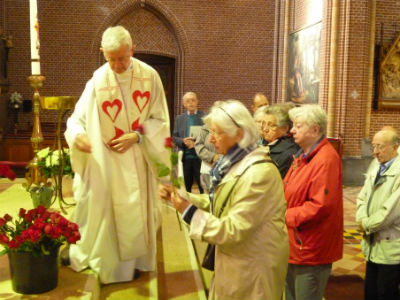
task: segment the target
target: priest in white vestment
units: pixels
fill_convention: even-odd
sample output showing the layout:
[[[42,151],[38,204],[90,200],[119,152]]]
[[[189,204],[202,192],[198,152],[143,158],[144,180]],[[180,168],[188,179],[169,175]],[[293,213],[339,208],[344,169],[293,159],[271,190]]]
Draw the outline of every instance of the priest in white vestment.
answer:
[[[154,270],[156,265],[156,231],[160,224],[160,215],[157,185],[157,173],[154,167],[154,160],[169,165],[169,153],[164,147],[164,139],[170,135],[168,110],[163,87],[159,76],[155,70],[146,64],[132,57],[135,49],[129,32],[121,26],[107,28],[102,37],[102,50],[108,62],[94,72],[68,121],[65,136],[71,151],[71,162],[75,172],[74,185],[74,194],[77,204],[74,214],[74,221],[80,226],[81,240],[75,245],[70,246],[69,255],[72,268],[77,272],[89,267],[97,273],[102,283],[129,281],[133,279],[135,270],[150,271]]]

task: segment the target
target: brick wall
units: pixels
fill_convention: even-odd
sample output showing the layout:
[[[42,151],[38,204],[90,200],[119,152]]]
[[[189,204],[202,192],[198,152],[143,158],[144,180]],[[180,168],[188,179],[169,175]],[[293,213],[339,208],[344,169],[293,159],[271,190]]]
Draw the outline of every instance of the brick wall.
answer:
[[[242,100],[249,105],[251,97],[258,91],[264,92],[269,96],[271,88],[272,60],[274,28],[274,1],[197,1],[147,0],[142,8],[141,1],[81,0],[38,1],[38,10],[40,26],[41,58],[42,74],[47,77],[41,95],[80,95],[86,82],[94,70],[104,61],[98,53],[102,31],[108,26],[118,24],[126,26],[135,37],[138,52],[160,54],[178,58],[181,78],[176,89],[176,107],[181,109],[180,99],[183,92],[190,90],[196,91],[200,98],[200,107],[205,110],[216,100],[232,98]],[[32,93],[26,79],[30,72],[29,1],[6,0],[6,9],[9,16],[8,27],[14,38],[15,47],[10,54],[9,75],[13,90],[21,92],[25,98],[31,98]],[[42,112],[41,118],[44,122],[54,120],[54,112]],[[31,117],[30,113],[24,114],[20,113],[20,122]],[[29,120],[24,125],[29,128]]]
[[[104,62],[98,50],[102,31],[110,25],[121,24],[127,27],[134,36],[137,52],[163,55],[176,58],[175,112],[179,113],[182,109],[180,99],[183,93],[190,90],[197,92],[200,98],[200,109],[207,110],[215,100],[234,98],[241,100],[248,105],[255,92],[264,92],[274,102],[282,102],[282,79],[284,12],[285,0],[267,1],[260,0],[246,1],[150,0],[70,0],[44,1],[38,0],[39,11],[42,73],[47,77],[41,95],[80,95],[86,82],[94,70]],[[365,125],[365,114],[371,101],[367,96],[370,26],[370,1],[354,0],[350,1],[339,1],[340,7],[337,68],[337,79],[335,136],[342,136],[344,143],[344,156],[359,156]],[[9,78],[12,85],[10,91],[20,91],[26,100],[32,97],[32,92],[26,79],[30,71],[29,2],[18,0],[4,0],[6,11],[0,4],[0,16],[6,15],[7,30],[12,34],[14,45],[9,57]],[[330,51],[331,1],[315,0],[290,0],[290,33],[316,22],[312,18],[315,8],[322,6],[322,24],[320,66],[320,84],[319,103],[327,109]],[[376,28],[376,41],[392,42],[399,32],[400,0],[377,1]],[[370,136],[383,125],[393,125],[400,128],[399,110],[372,110]],[[19,119],[22,127],[29,128],[33,114],[20,112]],[[55,120],[55,112],[46,111],[41,114],[42,122],[51,122]],[[383,33],[380,29],[381,22],[385,24]],[[351,97],[356,90],[359,97]],[[0,114],[3,121],[4,109]],[[7,100],[3,96],[2,103]]]
[[[384,1],[377,1],[376,12],[376,43],[381,44],[391,45],[400,33],[400,1],[392,0],[386,0]],[[371,124],[370,137],[372,138],[375,132],[379,130],[384,125],[391,125],[400,130],[400,110],[381,109],[379,110],[373,110],[371,117]]]
[[[370,43],[370,25],[371,2],[363,0],[353,0],[351,1],[339,1],[339,21],[338,50],[336,66],[336,102],[335,137],[341,137],[344,144],[344,156],[360,156],[362,142],[366,128],[366,113],[372,105],[372,96],[368,92],[369,71],[368,66],[370,55],[369,51]],[[332,20],[332,1],[323,1],[323,14],[320,56],[320,83],[319,104],[327,110],[328,102],[330,57],[330,44]],[[376,43],[392,43],[400,32],[400,25],[396,25],[400,17],[400,1],[376,1]],[[291,2],[290,27],[291,33],[308,25],[307,16],[315,4],[314,0],[296,0]],[[369,138],[384,125],[391,125],[400,128],[400,115],[398,110],[380,109],[371,111]],[[381,32],[381,23],[385,24],[383,32]]]

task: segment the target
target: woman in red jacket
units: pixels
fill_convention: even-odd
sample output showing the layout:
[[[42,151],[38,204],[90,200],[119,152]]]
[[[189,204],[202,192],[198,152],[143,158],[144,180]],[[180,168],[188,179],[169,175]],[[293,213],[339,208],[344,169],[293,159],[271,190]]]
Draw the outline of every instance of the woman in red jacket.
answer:
[[[319,105],[304,105],[293,109],[289,113],[294,126],[291,130],[295,141],[302,148],[297,154],[287,174],[284,179],[285,195],[287,202],[286,222],[289,234],[290,246],[289,266],[285,290],[287,300],[298,299],[322,299],[332,266],[332,262],[339,260],[342,256],[343,248],[343,211],[342,188],[342,171],[340,158],[325,136],[326,126],[326,113]]]

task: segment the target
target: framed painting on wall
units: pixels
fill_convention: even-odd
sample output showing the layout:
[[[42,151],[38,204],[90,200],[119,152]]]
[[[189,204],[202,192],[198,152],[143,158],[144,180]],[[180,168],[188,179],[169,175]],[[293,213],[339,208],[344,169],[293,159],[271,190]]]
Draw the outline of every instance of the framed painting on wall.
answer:
[[[289,35],[288,52],[288,68],[287,97],[286,101],[291,101],[297,103],[318,103],[319,82],[320,80],[319,74],[320,64],[319,60],[321,28],[321,22],[309,26],[298,31],[294,32]]]
[[[399,35],[382,60],[380,65],[379,80],[379,89],[378,108],[395,108],[400,109],[400,35]]]

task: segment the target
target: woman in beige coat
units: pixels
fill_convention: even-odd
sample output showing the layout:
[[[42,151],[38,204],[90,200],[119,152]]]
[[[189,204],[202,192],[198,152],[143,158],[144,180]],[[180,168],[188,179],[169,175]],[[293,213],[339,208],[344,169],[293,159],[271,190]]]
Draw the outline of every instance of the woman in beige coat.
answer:
[[[173,193],[170,187],[164,185],[159,194],[165,199],[171,200],[177,210],[183,213],[182,217],[190,226],[190,234],[193,239],[200,239],[216,246],[215,255],[215,271],[209,299],[281,299],[286,275],[289,249],[285,220],[285,202],[281,177],[276,167],[271,161],[264,148],[256,148],[258,133],[255,123],[247,109],[238,101],[231,100],[223,102],[216,102],[204,120],[211,128],[210,141],[222,156],[214,165],[210,173],[212,183],[209,195],[198,195],[179,191],[179,196]]]

